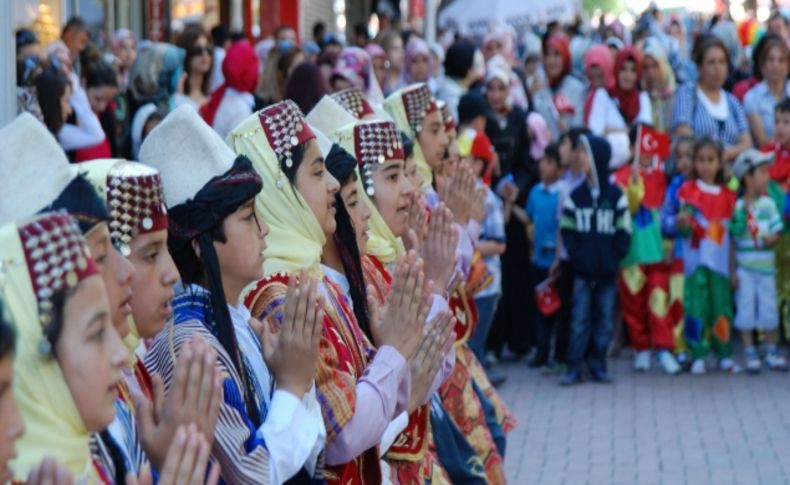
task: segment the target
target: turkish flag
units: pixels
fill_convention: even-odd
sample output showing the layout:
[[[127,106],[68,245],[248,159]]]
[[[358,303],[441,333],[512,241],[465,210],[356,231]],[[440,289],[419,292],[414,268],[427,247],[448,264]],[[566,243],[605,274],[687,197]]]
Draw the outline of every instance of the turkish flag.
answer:
[[[557,111],[561,114],[567,114],[571,115],[575,114],[575,109],[573,105],[570,101],[567,96],[562,93],[559,93],[553,96],[553,102]]]
[[[645,155],[654,155],[663,160],[669,156],[671,143],[669,134],[659,131],[647,126],[642,125],[640,128],[640,136],[639,140],[640,146],[640,154]]]

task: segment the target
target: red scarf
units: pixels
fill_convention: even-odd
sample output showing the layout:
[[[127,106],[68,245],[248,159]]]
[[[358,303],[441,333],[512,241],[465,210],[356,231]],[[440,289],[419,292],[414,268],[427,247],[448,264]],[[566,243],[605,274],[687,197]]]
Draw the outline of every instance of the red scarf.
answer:
[[[640,103],[639,101],[640,93],[638,88],[641,75],[641,63],[638,51],[631,47],[625,47],[616,56],[614,67],[614,72],[616,77],[615,84],[610,93],[613,98],[618,101],[620,110],[627,124],[631,125],[638,115],[640,108]],[[637,74],[637,78],[636,82],[632,88],[628,90],[622,89],[619,85],[619,74],[629,60],[634,62]]]
[[[228,86],[241,92],[253,93],[257,87],[259,74],[259,60],[253,48],[247,40],[241,40],[236,42],[229,47],[222,65],[222,70],[225,82],[212,93],[207,103],[200,108],[200,114],[207,124],[212,125]]]
[[[546,49],[551,48],[559,52],[563,60],[563,68],[559,76],[549,79],[550,88],[555,89],[570,72],[571,70],[571,58],[570,45],[568,37],[561,33],[551,35],[546,43]]]

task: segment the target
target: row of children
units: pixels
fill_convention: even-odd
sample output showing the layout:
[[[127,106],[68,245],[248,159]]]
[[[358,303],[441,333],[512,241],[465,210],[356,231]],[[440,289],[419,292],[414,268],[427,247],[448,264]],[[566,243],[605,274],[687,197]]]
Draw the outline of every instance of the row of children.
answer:
[[[776,105],[776,142],[762,151],[748,149],[730,167],[723,161],[721,144],[709,138],[682,137],[673,141],[671,156],[664,160],[670,141],[644,124],[631,129],[633,163],[610,172],[611,150],[607,142],[583,129],[569,130],[557,145],[550,145],[539,165],[540,183],[532,188],[524,211],[504,205],[503,214],[523,217],[529,222],[534,286],[541,290],[549,280],[558,292],[562,303],[558,311],[545,315],[537,311],[537,351],[530,362],[536,366],[547,364],[546,370],[566,369],[563,385],[581,382],[585,360],[592,380],[609,382],[606,360],[619,307],[629,344],[635,352],[634,367],[636,371],[649,371],[654,354],[666,374],[676,374],[685,369],[696,375],[706,373],[706,357],[712,350],[722,371],[737,373],[743,369],[732,357],[731,326],[741,332],[746,370],[757,374],[764,365],[773,370],[787,371],[787,362],[778,349],[780,321],[786,322],[790,292],[790,231],[784,227],[790,178],[790,99]],[[755,336],[764,344],[758,352]]]

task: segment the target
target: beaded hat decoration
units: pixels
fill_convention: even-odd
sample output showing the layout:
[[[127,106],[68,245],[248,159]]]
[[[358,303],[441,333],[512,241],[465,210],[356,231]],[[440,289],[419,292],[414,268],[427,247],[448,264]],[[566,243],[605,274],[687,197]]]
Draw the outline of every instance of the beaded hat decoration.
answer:
[[[426,84],[422,83],[415,86],[411,89],[407,89],[402,92],[402,97],[407,119],[410,126],[416,135],[421,131],[423,121],[426,115],[438,109],[436,102]]]
[[[374,121],[354,125],[354,146],[355,156],[359,164],[365,186],[366,193],[372,197],[375,193],[372,176],[377,165],[384,163],[388,159],[405,159],[402,140],[393,122],[389,121]]]
[[[357,88],[350,88],[335,93],[331,95],[332,98],[355,118],[360,120],[369,115],[375,114],[373,109],[366,99],[362,91]]]
[[[441,101],[437,102],[441,111],[445,129],[445,131],[450,131],[456,129],[457,127],[455,120],[451,112],[448,103]]]
[[[279,163],[288,168],[293,166],[291,149],[316,137],[314,134],[297,105],[289,99],[259,111],[258,116],[270,146],[277,158]],[[282,180],[278,179],[277,184],[278,188],[282,188]]]
[[[102,166],[110,165],[103,180],[98,180],[97,189],[106,200],[110,212],[111,220],[109,224],[110,235],[115,246],[125,256],[130,256],[130,242],[138,235],[168,228],[167,210],[164,199],[160,174],[156,169],[139,163],[122,160],[86,162],[89,178],[93,179],[90,172],[96,170],[101,172]]]
[[[45,326],[51,323],[53,306],[52,297],[56,292],[74,287],[82,280],[99,272],[95,264],[91,258],[87,246],[75,219],[65,212],[66,211],[45,213],[37,216],[31,221],[19,227],[19,233],[29,271],[32,288],[37,300],[40,323]]]

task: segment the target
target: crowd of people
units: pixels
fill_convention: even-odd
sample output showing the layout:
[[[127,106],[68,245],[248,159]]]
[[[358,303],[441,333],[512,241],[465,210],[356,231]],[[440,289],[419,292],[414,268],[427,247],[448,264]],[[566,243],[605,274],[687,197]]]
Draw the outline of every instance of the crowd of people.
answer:
[[[729,18],[670,17],[651,8],[631,28],[601,19],[598,26],[550,24],[520,36],[501,26],[475,41],[446,31],[434,45],[407,28],[386,21],[373,39],[362,24],[349,45],[317,23],[311,40],[299,40],[293,27],[283,26],[256,44],[223,28],[189,24],[168,43],[147,42],[122,29],[100,46],[79,17],[68,20],[60,40],[43,47],[32,30],[16,32],[18,118],[0,130],[0,426],[0,482],[42,483],[503,483],[506,436],[518,424],[496,389],[504,380],[495,365],[510,352],[567,384],[611,381],[606,357],[623,344],[634,349],[634,371],[648,371],[656,360],[667,374],[707,372],[710,352],[723,372],[788,370],[779,345],[790,320],[790,209],[790,38],[787,19],[774,13],[761,36],[744,35]],[[733,328],[739,332],[744,355],[733,358]]]

